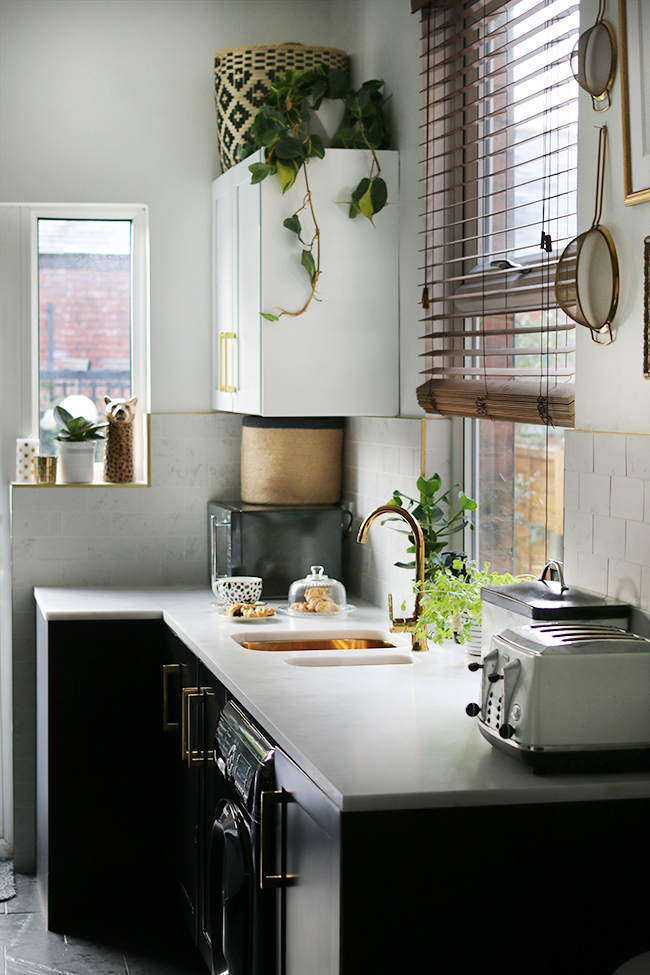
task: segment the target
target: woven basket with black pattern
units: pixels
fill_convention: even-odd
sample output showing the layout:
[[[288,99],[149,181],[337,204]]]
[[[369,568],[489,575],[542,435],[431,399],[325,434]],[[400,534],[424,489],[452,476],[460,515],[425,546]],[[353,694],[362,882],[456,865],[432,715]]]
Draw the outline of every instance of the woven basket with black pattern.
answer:
[[[221,167],[224,172],[239,161],[238,150],[246,142],[255,115],[276,76],[285,72],[310,68],[321,63],[348,72],[348,55],[340,50],[323,47],[314,47],[293,43],[286,44],[233,48],[216,52],[214,64],[217,123]]]

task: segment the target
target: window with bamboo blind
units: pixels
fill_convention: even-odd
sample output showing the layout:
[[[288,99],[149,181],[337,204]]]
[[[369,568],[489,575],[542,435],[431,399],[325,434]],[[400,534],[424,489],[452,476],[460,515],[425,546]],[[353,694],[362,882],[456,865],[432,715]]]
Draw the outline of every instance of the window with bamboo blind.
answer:
[[[429,5],[413,0],[414,10],[422,6],[422,54],[424,175],[422,181],[425,227],[422,237],[424,382],[417,390],[419,403],[427,412],[565,427],[573,426],[575,324],[558,308],[554,294],[555,265],[565,246],[576,235],[577,85],[571,70],[570,57],[579,33],[578,0],[437,0]]]

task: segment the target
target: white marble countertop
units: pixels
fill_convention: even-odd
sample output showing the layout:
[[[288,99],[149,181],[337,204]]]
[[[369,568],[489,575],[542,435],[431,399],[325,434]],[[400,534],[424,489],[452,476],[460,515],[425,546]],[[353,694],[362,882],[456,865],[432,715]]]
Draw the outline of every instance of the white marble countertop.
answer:
[[[220,616],[209,588],[35,589],[35,599],[46,620],[162,619],[291,756],[341,810],[419,808],[650,797],[649,773],[539,776],[491,747],[481,736],[476,721],[465,715],[466,704],[479,698],[480,675],[468,672],[464,650],[452,644],[412,654],[408,635],[390,634],[387,613],[353,598],[357,611],[337,620],[279,616],[257,624],[232,622]],[[264,652],[242,648],[237,641],[345,635],[380,637],[398,646],[396,650],[345,651],[346,659],[354,659],[355,666],[304,666],[343,656],[332,651]],[[400,663],[362,665],[365,657],[387,654]]]

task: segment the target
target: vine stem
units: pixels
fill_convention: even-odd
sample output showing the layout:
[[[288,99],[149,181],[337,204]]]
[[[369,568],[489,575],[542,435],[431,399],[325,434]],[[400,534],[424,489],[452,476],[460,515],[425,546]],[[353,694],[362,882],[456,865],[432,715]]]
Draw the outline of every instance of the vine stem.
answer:
[[[310,247],[312,249],[315,242],[316,248],[316,268],[311,283],[311,292],[304,306],[299,311],[291,312],[284,309],[280,309],[280,316],[285,315],[291,317],[297,317],[305,313],[315,296],[317,283],[321,272],[320,265],[321,252],[320,251],[320,229],[318,225],[313,205],[312,196],[309,184],[307,172],[308,160],[303,165],[306,188],[306,194],[303,203],[302,210],[308,203],[315,230]]]

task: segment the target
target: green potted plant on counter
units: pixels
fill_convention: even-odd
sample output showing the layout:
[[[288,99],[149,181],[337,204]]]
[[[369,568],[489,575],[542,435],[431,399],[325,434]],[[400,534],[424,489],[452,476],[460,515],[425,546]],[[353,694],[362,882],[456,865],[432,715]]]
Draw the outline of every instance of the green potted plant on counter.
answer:
[[[72,484],[91,483],[94,479],[94,465],[96,441],[105,439],[102,429],[109,425],[105,423],[96,424],[82,416],[74,417],[63,407],[55,406],[53,413],[54,419],[59,429],[59,433],[54,439],[57,443],[58,465],[57,482],[63,484]]]
[[[491,571],[489,561],[480,569],[475,561],[456,558],[451,564],[440,569],[433,581],[426,581],[421,606],[420,618],[427,626],[428,639],[439,645],[444,641],[456,638],[459,643],[467,646],[470,651],[480,652],[481,640],[480,632],[482,603],[480,590],[485,586],[509,585],[521,580],[510,574]]]
[[[457,494],[458,509],[454,510],[451,500],[454,490],[461,486],[457,483],[443,493],[439,493],[443,482],[437,473],[432,478],[419,477],[416,484],[420,499],[411,498],[395,490],[388,504],[406,508],[420,524],[423,533],[425,549],[425,581],[431,584],[443,569],[449,568],[457,557],[457,553],[446,551],[450,537],[458,533],[468,526],[473,531],[474,527],[467,514],[477,508],[477,502],[471,499],[460,489]],[[414,538],[410,532],[402,527],[392,529],[408,536],[409,544],[407,555],[415,552]],[[408,562],[395,562],[396,567],[413,570],[415,566],[415,560]],[[398,522],[403,526],[404,520],[387,518],[382,524],[392,521]]]

